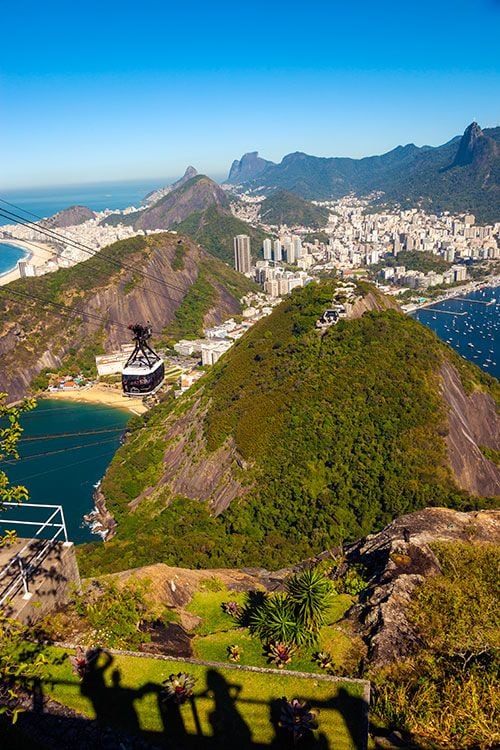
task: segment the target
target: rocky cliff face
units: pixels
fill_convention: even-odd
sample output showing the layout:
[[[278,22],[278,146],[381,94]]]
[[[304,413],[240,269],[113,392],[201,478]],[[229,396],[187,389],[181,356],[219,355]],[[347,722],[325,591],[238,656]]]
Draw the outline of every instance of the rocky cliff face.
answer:
[[[228,182],[234,184],[242,183],[256,178],[265,171],[267,167],[275,164],[260,157],[257,151],[244,154],[240,160],[234,160],[230,169],[228,177]]]
[[[156,189],[150,192],[143,198],[142,203],[149,206],[152,205],[170,193],[183,185],[198,174],[197,170],[192,166],[188,166],[183,176],[171,185]]]
[[[362,564],[368,573],[369,583],[358,603],[349,611],[348,616],[367,645],[370,664],[375,667],[409,655],[419,647],[419,642],[405,615],[405,610],[411,600],[414,589],[423,582],[426,577],[440,573],[440,565],[430,545],[436,542],[500,542],[500,511],[481,511],[465,513],[443,508],[428,508],[397,519],[379,533],[370,535],[345,548],[345,556],[348,564]],[[337,554],[337,549],[320,555],[317,559],[326,559]]]
[[[500,427],[495,400],[488,394],[478,390],[467,394],[460,380],[457,370],[447,362],[441,367],[442,392],[448,407],[448,423],[449,431],[446,438],[449,459],[458,485],[472,494],[486,496],[500,495],[500,468],[484,456],[481,447],[500,450]]]
[[[207,261],[209,257],[198,245],[188,239],[180,240],[178,235],[162,234],[143,239],[144,248],[127,256],[127,264],[131,264],[150,278],[144,278],[131,271],[107,267],[108,275],[102,282],[96,278],[94,285],[86,279],[84,269],[88,267],[91,279],[96,260],[91,259],[69,270],[32,280],[20,280],[5,288],[36,295],[32,302],[14,302],[15,296],[6,301],[0,300],[3,310],[0,332],[0,356],[2,360],[0,390],[7,392],[11,402],[27,394],[31,380],[46,367],[59,367],[65,356],[71,351],[79,352],[92,345],[99,351],[112,351],[131,338],[126,326],[131,322],[149,320],[156,335],[172,321],[185,295],[198,278],[201,264]],[[216,303],[207,305],[206,324],[216,323],[240,311],[239,300],[221,283],[215,283]],[[76,310],[74,317],[60,316],[58,307],[43,304],[48,284],[62,277],[69,278],[68,286],[57,296],[56,303]],[[182,269],[174,262],[179,251],[182,242]],[[217,278],[217,261],[210,257],[210,266]],[[153,279],[164,280],[176,288],[168,287]],[[224,267],[226,273],[234,274],[236,282],[238,276]],[[122,248],[128,248],[126,240]]]

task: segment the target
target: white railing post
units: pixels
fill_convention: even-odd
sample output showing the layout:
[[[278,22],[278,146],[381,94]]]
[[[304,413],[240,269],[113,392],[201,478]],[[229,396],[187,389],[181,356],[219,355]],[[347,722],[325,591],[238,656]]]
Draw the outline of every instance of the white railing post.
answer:
[[[25,598],[26,597],[30,594],[29,593],[27,576],[23,563],[22,558],[19,557],[17,558],[20,570],[20,573],[22,580]]]

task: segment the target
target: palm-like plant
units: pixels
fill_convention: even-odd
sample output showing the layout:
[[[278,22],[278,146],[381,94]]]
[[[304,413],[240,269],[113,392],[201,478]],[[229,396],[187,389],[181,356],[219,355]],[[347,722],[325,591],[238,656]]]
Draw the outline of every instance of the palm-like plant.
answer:
[[[264,642],[274,642],[297,643],[303,641],[303,636],[295,618],[293,609],[288,598],[285,594],[277,594],[268,597],[263,605],[250,614],[249,624],[250,631],[255,634]]]
[[[290,577],[285,585],[289,600],[292,604],[296,620],[308,631],[316,634],[326,621],[326,615],[330,606],[333,592],[330,580],[318,568],[308,568]]]
[[[194,676],[188,673],[181,672],[176,675],[172,674],[163,682],[164,700],[172,700],[178,704],[181,704],[185,702],[193,695],[193,691],[196,680]]]
[[[279,726],[292,735],[294,745],[304,736],[312,732],[317,727],[316,718],[317,712],[312,710],[306,702],[295,698],[290,701],[283,697],[282,700],[282,705],[279,722]]]
[[[274,663],[279,668],[283,668],[284,666],[292,661],[292,656],[296,650],[293,645],[277,642],[269,644],[266,648],[266,654],[269,662]]]

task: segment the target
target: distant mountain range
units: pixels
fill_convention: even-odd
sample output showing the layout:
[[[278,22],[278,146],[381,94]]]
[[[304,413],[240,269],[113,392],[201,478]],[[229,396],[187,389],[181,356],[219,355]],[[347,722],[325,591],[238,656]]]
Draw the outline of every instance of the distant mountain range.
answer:
[[[482,130],[476,122],[468,126],[462,137],[458,136],[438,147],[408,145],[400,146],[382,155],[356,159],[341,157],[317,157],[298,152],[287,154],[279,164],[267,161],[254,152],[245,155],[238,161],[233,162],[228,178],[229,183],[267,191],[286,190],[308,200],[338,198],[351,192],[365,194],[375,191],[384,191],[383,200],[397,202],[406,207],[419,203],[430,212],[448,210],[454,212],[472,211],[480,222],[500,221],[500,127]]]

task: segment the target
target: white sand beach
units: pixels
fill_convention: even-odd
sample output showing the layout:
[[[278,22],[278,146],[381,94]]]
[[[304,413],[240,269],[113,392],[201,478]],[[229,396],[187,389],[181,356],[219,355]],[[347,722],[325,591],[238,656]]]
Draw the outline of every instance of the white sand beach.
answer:
[[[54,250],[46,245],[29,241],[23,242],[16,240],[6,238],[0,240],[0,244],[7,244],[18,247],[28,253],[29,255],[24,259],[36,267],[43,265],[54,255]],[[20,278],[18,266],[0,275],[0,287]]]
[[[128,410],[135,414],[142,414],[146,412],[147,408],[140,399],[124,397],[120,389],[98,385],[92,385],[91,387],[74,390],[63,390],[59,391],[45,392],[42,397],[44,398],[68,400],[107,405]]]

